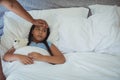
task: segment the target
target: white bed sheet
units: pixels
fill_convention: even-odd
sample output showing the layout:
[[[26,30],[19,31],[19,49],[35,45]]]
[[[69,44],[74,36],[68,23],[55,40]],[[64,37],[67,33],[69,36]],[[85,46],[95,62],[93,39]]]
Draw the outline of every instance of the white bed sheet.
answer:
[[[11,70],[11,74],[9,74],[6,80],[97,80],[120,80],[120,56],[118,55],[102,54],[91,52],[85,52],[81,53],[74,53],[64,54],[67,60],[65,64],[55,65],[50,65],[49,63],[47,67],[46,64],[41,65],[40,66],[38,61],[37,64],[31,65],[26,65],[23,67],[17,68],[16,70],[12,71]],[[8,72],[13,68],[14,68],[15,64],[14,66],[10,66],[10,68],[6,71]],[[3,63],[3,67],[5,70],[5,67]]]

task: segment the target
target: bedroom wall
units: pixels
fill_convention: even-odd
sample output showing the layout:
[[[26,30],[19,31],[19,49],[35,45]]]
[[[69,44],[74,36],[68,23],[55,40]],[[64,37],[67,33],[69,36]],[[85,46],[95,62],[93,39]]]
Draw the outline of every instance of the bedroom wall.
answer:
[[[88,5],[97,4],[102,4],[107,5],[105,4],[110,5],[116,5],[120,6],[120,0],[28,0],[30,1],[26,0],[18,0],[23,6],[26,10],[39,9],[46,9],[55,8],[59,8],[63,7],[61,8],[65,7],[78,6],[82,6],[87,7]],[[0,37],[2,35],[3,31],[3,25],[4,27],[3,22],[3,16],[5,11],[7,11],[7,9],[3,8],[5,7],[0,6]]]
[[[112,5],[116,5],[120,6],[120,0],[29,0],[29,3],[28,0],[20,0],[19,1],[22,5],[26,7],[26,9],[45,9],[54,8],[65,7],[78,6],[82,6],[87,7],[88,5],[97,4],[103,4]],[[22,2],[24,1],[24,3]]]

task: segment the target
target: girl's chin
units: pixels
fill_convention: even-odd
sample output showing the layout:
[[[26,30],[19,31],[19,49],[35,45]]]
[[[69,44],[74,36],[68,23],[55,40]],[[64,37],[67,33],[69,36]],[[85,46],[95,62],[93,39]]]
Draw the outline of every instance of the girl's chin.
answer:
[[[40,42],[44,40],[41,39],[37,39],[36,42]]]

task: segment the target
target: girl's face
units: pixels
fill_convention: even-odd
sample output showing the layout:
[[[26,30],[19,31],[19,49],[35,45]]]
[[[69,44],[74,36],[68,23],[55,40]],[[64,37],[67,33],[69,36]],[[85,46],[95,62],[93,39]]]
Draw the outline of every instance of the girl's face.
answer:
[[[33,37],[33,41],[38,42],[42,41],[46,38],[47,34],[47,28],[38,26],[35,26],[34,30],[32,31]]]

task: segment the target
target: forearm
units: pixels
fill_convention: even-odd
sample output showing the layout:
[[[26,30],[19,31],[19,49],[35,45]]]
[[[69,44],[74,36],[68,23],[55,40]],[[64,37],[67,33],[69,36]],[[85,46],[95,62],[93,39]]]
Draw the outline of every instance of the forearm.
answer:
[[[1,60],[0,58],[0,80],[6,80],[5,77],[4,73],[3,72]]]
[[[6,54],[3,58],[4,61],[10,62],[18,60],[18,56],[20,55],[16,54]]]
[[[2,0],[1,3],[1,4],[7,8],[8,9],[14,12],[18,15],[30,22],[33,23],[34,21],[34,20],[30,14],[15,0]]]
[[[1,58],[0,60],[0,75],[3,75],[2,68]]]

